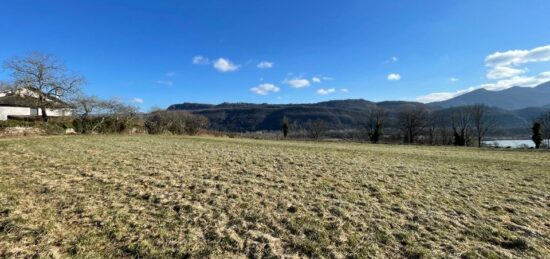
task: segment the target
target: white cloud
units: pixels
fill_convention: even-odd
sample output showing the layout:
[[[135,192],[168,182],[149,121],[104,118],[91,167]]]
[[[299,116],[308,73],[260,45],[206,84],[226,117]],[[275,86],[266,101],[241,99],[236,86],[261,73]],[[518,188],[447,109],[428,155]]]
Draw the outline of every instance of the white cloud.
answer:
[[[193,58],[193,64],[201,65],[205,65],[210,64],[210,60],[208,58],[201,56],[196,56],[194,57]]]
[[[167,71],[166,76],[171,77],[175,76],[176,74],[176,72],[168,72]]]
[[[311,82],[317,83],[321,83],[323,81],[330,81],[334,79],[334,78],[326,76],[316,75],[318,76],[315,76],[311,78]]]
[[[468,92],[483,88],[484,89],[495,91],[507,89],[515,86],[524,87],[534,87],[545,82],[550,81],[550,71],[540,73],[533,76],[524,76],[529,70],[520,66],[528,63],[541,62],[546,62],[550,61],[550,45],[546,45],[529,50],[512,50],[501,52],[496,52],[487,56],[484,61],[486,66],[490,68],[486,76],[489,79],[498,81],[473,86],[453,92],[446,92],[434,93],[424,96],[418,97],[417,100],[421,102],[428,102],[441,101],[449,99]]]
[[[310,84],[309,80],[301,78],[297,77],[299,78],[287,79],[286,79],[282,82],[294,88],[300,88],[309,87],[310,85]]]
[[[399,74],[391,73],[393,74],[389,74],[387,77],[388,80],[391,81],[397,81],[401,79],[401,76]]]
[[[346,93],[350,91],[346,88],[342,88],[341,90],[340,88],[340,91]]]
[[[485,65],[491,68],[487,74],[487,79],[500,79],[514,77],[526,73],[528,69],[514,68],[528,63],[541,62],[545,62],[550,61],[550,45],[546,45],[529,50],[511,50],[503,52],[496,52],[487,56],[485,59]]]
[[[494,91],[507,89],[515,86],[528,87],[534,87],[545,82],[550,81],[550,71],[544,72],[532,77],[516,76],[511,78],[505,79],[492,83],[483,84],[477,87],[480,88],[484,88],[488,90],[492,90]]]
[[[508,67],[503,66],[499,66],[494,68],[487,73],[487,78],[490,79],[500,79],[507,78],[523,74],[527,72],[525,69],[519,69]]]
[[[272,92],[274,93],[279,92],[280,88],[272,84],[267,83],[265,84],[260,84],[259,86],[251,88],[250,90],[255,93],[261,95],[266,95]]]
[[[503,52],[496,52],[487,56],[485,60],[486,65],[491,67],[508,66],[516,66],[522,64],[536,62],[543,62],[550,61],[550,45],[546,45],[529,50],[511,50]]]
[[[394,63],[398,61],[400,59],[396,56],[393,56],[387,60],[383,62],[385,64]]]
[[[162,80],[157,80],[156,83],[160,85],[171,86],[173,85],[173,82],[172,81]]]
[[[427,103],[441,101],[453,98],[459,95],[475,90],[476,89],[470,88],[469,89],[456,91],[457,92],[443,92],[433,93],[423,96],[416,98],[417,102]]]
[[[327,95],[335,92],[336,91],[335,88],[324,89],[322,88],[316,91],[317,94],[322,95]]]
[[[213,66],[214,66],[215,69],[221,72],[231,72],[236,71],[239,67],[239,66],[234,64],[229,60],[224,58],[220,58],[215,61]]]
[[[263,69],[272,68],[274,64],[275,63],[267,61],[263,61],[257,64],[257,66],[258,68]]]
[[[144,102],[145,101],[141,98],[134,98],[130,101],[133,103],[139,103],[140,104]]]
[[[449,81],[454,82],[460,81],[458,80],[460,79],[453,77],[449,78]]]
[[[460,95],[479,89],[483,88],[487,90],[495,91],[507,89],[515,86],[526,87],[534,87],[543,83],[550,81],[550,71],[546,71],[532,77],[518,76],[497,81],[496,82],[483,84],[469,87],[469,88],[460,90],[453,92],[444,92],[434,93],[416,98],[417,101],[426,103],[438,101],[442,101],[453,98]]]

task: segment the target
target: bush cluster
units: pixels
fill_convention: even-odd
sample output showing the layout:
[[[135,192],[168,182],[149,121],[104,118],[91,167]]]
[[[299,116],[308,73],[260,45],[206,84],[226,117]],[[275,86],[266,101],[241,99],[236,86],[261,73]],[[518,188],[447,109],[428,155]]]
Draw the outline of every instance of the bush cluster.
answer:
[[[145,121],[145,127],[149,134],[155,134],[170,133],[180,135],[184,134],[195,135],[201,130],[206,128],[208,124],[208,120],[206,117],[192,114],[188,112],[175,110],[169,110],[167,111],[155,111],[146,116]]]

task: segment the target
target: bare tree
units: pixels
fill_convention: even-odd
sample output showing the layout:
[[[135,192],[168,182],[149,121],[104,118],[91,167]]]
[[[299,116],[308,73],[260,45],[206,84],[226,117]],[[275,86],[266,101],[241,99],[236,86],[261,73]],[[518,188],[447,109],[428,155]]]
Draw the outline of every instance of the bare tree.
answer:
[[[472,114],[469,106],[463,106],[459,107],[452,108],[450,120],[451,122],[451,126],[453,131],[454,141],[453,141],[455,146],[465,146],[469,144],[471,126],[472,122]]]
[[[404,143],[414,143],[416,138],[422,131],[425,126],[427,114],[427,110],[425,108],[411,105],[408,105],[401,107],[401,108],[398,114],[398,125],[400,129],[404,136]]]
[[[88,96],[80,95],[72,100],[72,104],[74,108],[74,113],[75,119],[80,125],[79,130],[84,133],[94,132],[97,127],[102,124],[105,120],[104,118],[100,120],[91,120],[92,116],[96,116],[102,114],[106,114],[106,110],[107,106],[106,102],[101,100],[94,96]]]
[[[320,139],[327,130],[327,127],[323,120],[319,119],[315,119],[317,120],[308,120],[306,123],[306,130],[309,137],[317,140]]]
[[[426,121],[425,126],[428,137],[428,144],[433,146],[436,142],[436,133],[439,126],[439,119],[438,115],[434,112],[432,111],[428,111],[426,117]]]
[[[478,147],[481,147],[483,139],[488,132],[494,128],[496,124],[496,120],[492,117],[488,115],[489,108],[485,105],[481,104],[477,104],[470,107],[471,116],[473,129],[476,136],[477,137]]]
[[[150,134],[161,134],[167,132],[174,134],[182,134],[195,135],[202,129],[206,128],[208,125],[208,119],[203,116],[190,113],[186,111],[174,110],[157,110],[148,114],[145,122],[145,126]]]
[[[104,102],[98,98],[94,96],[88,96],[80,95],[71,100],[74,108],[74,115],[82,119],[89,119],[91,115],[98,112],[105,107]]]
[[[74,108],[75,123],[79,125],[78,129],[83,133],[98,132],[102,132],[106,133],[113,132],[122,132],[127,129],[135,126],[139,118],[138,115],[138,108],[134,106],[126,104],[117,99],[103,100],[93,96],[88,96],[80,95],[72,100],[72,104]]]
[[[376,107],[367,111],[366,122],[365,126],[369,140],[373,143],[378,143],[379,139],[383,135],[383,131],[384,124],[388,116],[388,112],[382,108]]]
[[[9,84],[9,83],[2,81],[0,81],[0,92],[3,91],[7,90],[12,89],[12,85]]]
[[[85,81],[83,77],[73,74],[69,74],[64,64],[55,57],[41,53],[35,52],[24,58],[13,58],[5,62],[4,66],[11,74],[14,80],[14,85],[18,87],[26,87],[33,90],[37,95],[37,107],[41,109],[42,113],[42,117],[44,122],[48,121],[47,109],[52,107],[55,103],[55,101],[64,99],[71,94],[78,92],[81,86]]]
[[[127,129],[133,126],[138,118],[138,114],[139,108],[135,106],[127,104],[123,102],[118,99],[112,99],[105,102],[105,110],[107,111],[107,115],[114,120],[114,127],[116,132],[122,132]]]
[[[186,113],[185,120],[185,125],[184,129],[187,134],[193,136],[198,134],[200,130],[207,128],[208,124],[208,120],[205,116],[188,113]]]

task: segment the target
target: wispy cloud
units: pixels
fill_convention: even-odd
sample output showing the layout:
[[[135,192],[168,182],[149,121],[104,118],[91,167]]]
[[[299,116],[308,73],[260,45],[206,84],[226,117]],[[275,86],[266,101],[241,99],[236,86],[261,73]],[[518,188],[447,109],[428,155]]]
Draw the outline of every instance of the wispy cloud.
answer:
[[[172,72],[168,72],[167,71],[166,76],[170,77],[174,77],[176,74],[176,72],[174,72],[170,71]]]
[[[172,86],[173,84],[173,82],[168,80],[158,80],[157,79],[156,84],[168,86]]]
[[[343,88],[339,90],[344,93],[348,93],[350,91],[346,88]]]
[[[137,103],[140,104],[144,102],[145,101],[141,98],[134,98],[130,101],[133,103]]]
[[[335,92],[337,90],[334,88],[329,88],[327,89],[321,88],[317,90],[316,93],[320,95],[327,95]]]
[[[257,64],[257,66],[258,68],[263,69],[272,68],[274,64],[275,63],[267,61],[263,61]]]
[[[266,95],[270,93],[270,92],[275,93],[279,92],[280,90],[281,89],[273,84],[265,83],[267,84],[261,84],[257,86],[250,89],[253,92],[260,95]]]
[[[310,85],[310,81],[307,79],[305,79],[298,77],[297,78],[287,79],[284,80],[283,83],[288,85],[294,88],[300,88],[309,87]]]
[[[497,80],[488,83],[471,86],[467,88],[450,92],[445,92],[433,93],[423,96],[418,97],[417,100],[421,102],[430,102],[441,101],[453,98],[462,94],[470,92],[482,88],[494,91],[507,89],[514,86],[527,87],[533,87],[545,82],[550,81],[550,71],[544,72],[531,76],[525,76],[530,71],[526,68],[521,66],[529,63],[542,62],[550,62],[550,45],[546,45],[528,50],[511,50],[500,52],[496,52],[489,55],[485,58],[485,66],[489,68],[486,77],[491,80]]]
[[[455,82],[459,81],[459,79],[455,77],[452,77],[448,79],[450,80],[448,81]]]
[[[433,93],[423,96],[421,96],[415,99],[419,102],[426,103],[428,103],[435,102],[450,99],[459,95],[475,90],[474,88],[470,88],[468,89],[460,90],[453,92],[441,92]]]
[[[500,79],[514,77],[526,73],[528,69],[515,68],[528,63],[543,62],[550,61],[550,45],[546,45],[529,50],[512,50],[501,52],[496,52],[487,56],[485,59],[485,65],[490,68],[487,74],[487,79]]]
[[[214,63],[213,67],[220,72],[231,72],[235,71],[239,69],[239,65],[236,65],[233,63],[228,59],[222,58],[218,58]]]
[[[452,92],[444,92],[434,93],[423,96],[416,98],[417,101],[426,103],[447,100],[466,93],[479,89],[483,88],[488,90],[495,91],[507,89],[515,86],[528,87],[534,87],[543,83],[550,81],[550,70],[531,77],[517,76],[497,81],[496,82],[483,84],[469,87],[465,89],[459,90]]]
[[[321,83],[323,81],[330,81],[334,79],[334,78],[326,76],[318,75],[316,76],[315,76],[311,78],[311,82],[316,83]]]
[[[194,56],[192,62],[194,63],[192,64],[201,65],[206,65],[210,64],[210,60],[208,58],[198,55],[200,56]]]
[[[550,45],[546,45],[529,50],[512,50],[501,52],[496,52],[487,56],[485,59],[486,66],[496,67],[503,66],[516,66],[522,64],[536,62],[543,62],[550,61]]]
[[[387,60],[386,59],[383,63],[385,64],[398,62],[399,58],[397,56],[393,56]]]
[[[400,74],[392,73],[388,75],[387,78],[390,81],[397,81],[401,79],[401,75]]]
[[[507,78],[523,74],[527,72],[525,69],[518,69],[509,67],[499,66],[500,67],[496,67],[488,72],[487,74],[487,78],[490,79],[500,79]]]

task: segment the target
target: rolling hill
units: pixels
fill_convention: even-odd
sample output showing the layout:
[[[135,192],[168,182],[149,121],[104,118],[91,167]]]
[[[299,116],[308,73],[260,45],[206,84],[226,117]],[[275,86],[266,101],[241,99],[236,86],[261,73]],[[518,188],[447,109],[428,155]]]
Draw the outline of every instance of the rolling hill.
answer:
[[[366,119],[366,111],[375,107],[380,107],[386,109],[390,115],[385,128],[397,128],[397,115],[400,110],[413,106],[422,107],[436,113],[442,118],[450,118],[451,108],[443,108],[429,104],[425,104],[414,102],[395,101],[373,102],[361,99],[350,99],[348,100],[336,100],[324,102],[307,104],[263,104],[241,103],[223,103],[218,105],[189,103],[176,104],[169,107],[168,110],[183,110],[202,115],[209,119],[211,127],[218,130],[236,132],[267,130],[280,130],[282,121],[285,116],[292,123],[302,125],[309,120],[322,119],[329,128],[338,130],[362,128]],[[496,118],[498,126],[505,129],[513,129],[524,128],[531,123],[533,119],[548,108],[534,107],[515,110],[508,110],[496,107],[492,107],[489,112]]]

